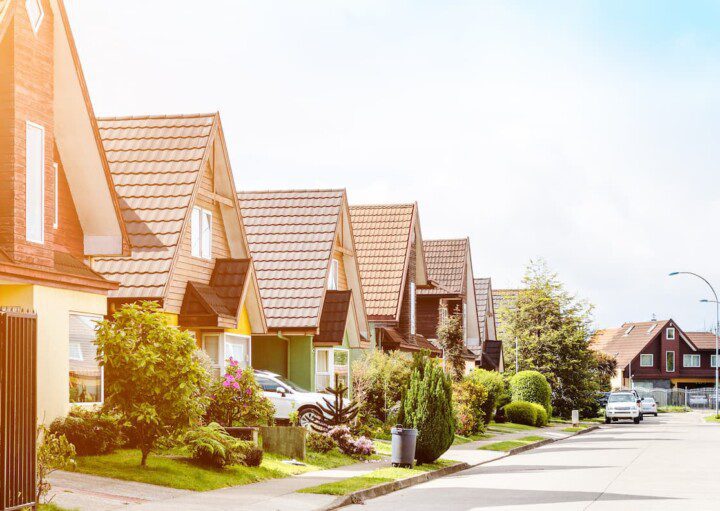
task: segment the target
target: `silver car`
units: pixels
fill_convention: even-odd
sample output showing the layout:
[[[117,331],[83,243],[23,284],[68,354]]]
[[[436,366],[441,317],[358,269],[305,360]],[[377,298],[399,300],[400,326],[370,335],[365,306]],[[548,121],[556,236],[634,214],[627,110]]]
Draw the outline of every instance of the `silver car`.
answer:
[[[641,401],[641,407],[643,415],[647,414],[648,415],[654,415],[656,418],[658,414],[657,408],[657,404],[653,397],[644,397]]]

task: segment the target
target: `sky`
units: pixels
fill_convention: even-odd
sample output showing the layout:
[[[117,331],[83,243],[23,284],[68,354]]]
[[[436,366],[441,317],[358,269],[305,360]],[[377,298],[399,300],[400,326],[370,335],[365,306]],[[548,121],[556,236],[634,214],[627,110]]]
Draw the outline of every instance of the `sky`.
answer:
[[[253,1],[65,0],[95,111],[99,116],[220,112],[238,189],[347,188],[351,204],[418,202],[424,239],[470,237],[475,276],[491,276],[495,288],[518,287],[529,260],[543,257],[571,292],[593,304],[596,327],[673,317],[685,331],[708,329],[715,323],[715,308],[698,300],[711,297],[703,282],[688,276],[667,277],[670,271],[692,271],[703,275],[720,288],[720,269],[717,264],[720,172],[720,6],[717,2],[529,1],[257,0]]]

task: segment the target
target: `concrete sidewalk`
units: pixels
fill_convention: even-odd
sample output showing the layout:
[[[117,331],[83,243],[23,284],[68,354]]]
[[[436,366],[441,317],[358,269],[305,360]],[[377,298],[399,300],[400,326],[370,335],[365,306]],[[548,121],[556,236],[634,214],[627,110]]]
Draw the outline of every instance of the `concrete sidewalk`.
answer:
[[[324,509],[335,500],[336,496],[296,493],[301,489],[363,475],[390,465],[389,460],[378,462],[364,462],[335,469],[316,471],[285,478],[203,492],[180,490],[159,486],[68,472],[57,472],[51,476],[50,481],[53,486],[54,502],[63,507],[85,511],[110,511],[121,509],[132,511],[225,511],[229,509],[241,511],[249,510],[258,511],[307,511]],[[472,466],[505,457],[507,453],[482,450],[477,449],[483,445],[535,435],[558,439],[572,435],[559,430],[568,426],[564,424],[538,430],[521,431],[512,433],[497,433],[491,438],[454,446],[442,458],[468,463]]]

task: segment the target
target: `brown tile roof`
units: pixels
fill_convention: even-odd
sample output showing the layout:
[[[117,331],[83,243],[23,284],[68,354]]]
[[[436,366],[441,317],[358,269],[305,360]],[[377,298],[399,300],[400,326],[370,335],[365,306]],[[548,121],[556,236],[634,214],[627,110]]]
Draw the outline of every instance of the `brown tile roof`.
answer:
[[[184,222],[201,173],[201,169],[216,121],[216,114],[110,118],[97,119],[100,132],[132,247],[132,255],[128,257],[95,257],[95,268],[109,279],[121,282],[120,289],[111,293],[111,297],[163,297],[165,288]]]
[[[320,321],[319,334],[313,338],[314,342],[325,342],[342,343],[347,321],[351,301],[352,291],[327,290],[325,296]]]
[[[428,273],[428,277],[440,286],[432,289],[418,289],[418,294],[439,295],[451,294],[464,295],[466,286],[466,274],[468,263],[467,259],[469,238],[461,239],[423,240],[423,247]]]
[[[421,335],[416,335],[414,339],[405,339],[394,327],[382,327],[378,329],[382,338],[382,346],[384,350],[398,350],[402,351],[415,352],[423,350],[427,350],[436,356],[440,356],[443,351]]]
[[[474,278],[474,283],[476,298],[476,303],[478,318],[480,329],[481,339],[485,339],[485,322],[489,307],[488,298],[490,296],[491,284],[491,278]]]
[[[318,328],[322,303],[326,288],[327,276],[335,237],[345,196],[345,190],[289,190],[277,191],[239,192],[238,195],[268,326],[273,329],[294,328]]]
[[[70,254],[65,252],[55,251],[54,254],[54,264],[55,270],[65,274],[80,277],[97,280],[106,280],[104,277],[94,271],[88,266]]]
[[[502,350],[502,342],[497,340],[485,340],[481,362],[481,367],[485,369],[499,370],[501,366],[500,362],[503,355]]]
[[[684,332],[687,336],[696,347],[701,350],[714,350],[716,341],[715,337],[715,333],[711,332]]]
[[[383,318],[396,318],[399,308],[404,276],[408,261],[409,245],[416,204],[401,204],[399,205],[382,205],[354,206],[350,207],[357,256],[364,293],[367,312],[370,319]]]
[[[669,320],[662,320],[660,321],[655,321],[632,323],[625,323],[619,328],[612,328],[596,331],[590,342],[590,347],[595,350],[603,352],[617,359],[619,368],[625,368],[650,341],[661,332]]]

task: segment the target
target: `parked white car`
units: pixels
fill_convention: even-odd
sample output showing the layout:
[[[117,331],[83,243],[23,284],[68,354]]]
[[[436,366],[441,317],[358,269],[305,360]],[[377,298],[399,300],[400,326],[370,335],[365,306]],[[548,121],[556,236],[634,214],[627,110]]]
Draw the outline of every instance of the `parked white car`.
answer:
[[[653,415],[656,417],[658,416],[657,405],[653,397],[643,397],[641,401],[641,405],[642,413],[645,414]]]
[[[310,425],[310,416],[320,414],[318,403],[323,403],[325,398],[332,402],[333,396],[329,394],[310,392],[298,386],[292,382],[275,373],[261,370],[255,370],[255,379],[263,390],[263,394],[271,401],[275,408],[275,419],[288,419],[290,413],[295,409],[298,413],[298,421],[301,426],[306,427]]]
[[[610,394],[605,411],[605,423],[608,424],[612,421],[616,421],[620,419],[626,419],[633,420],[634,424],[639,424],[642,412],[636,394],[633,392],[625,391],[627,392],[614,392]]]
[[[707,396],[703,394],[691,394],[688,399],[688,404],[691,406],[696,406],[709,407],[709,400]]]

